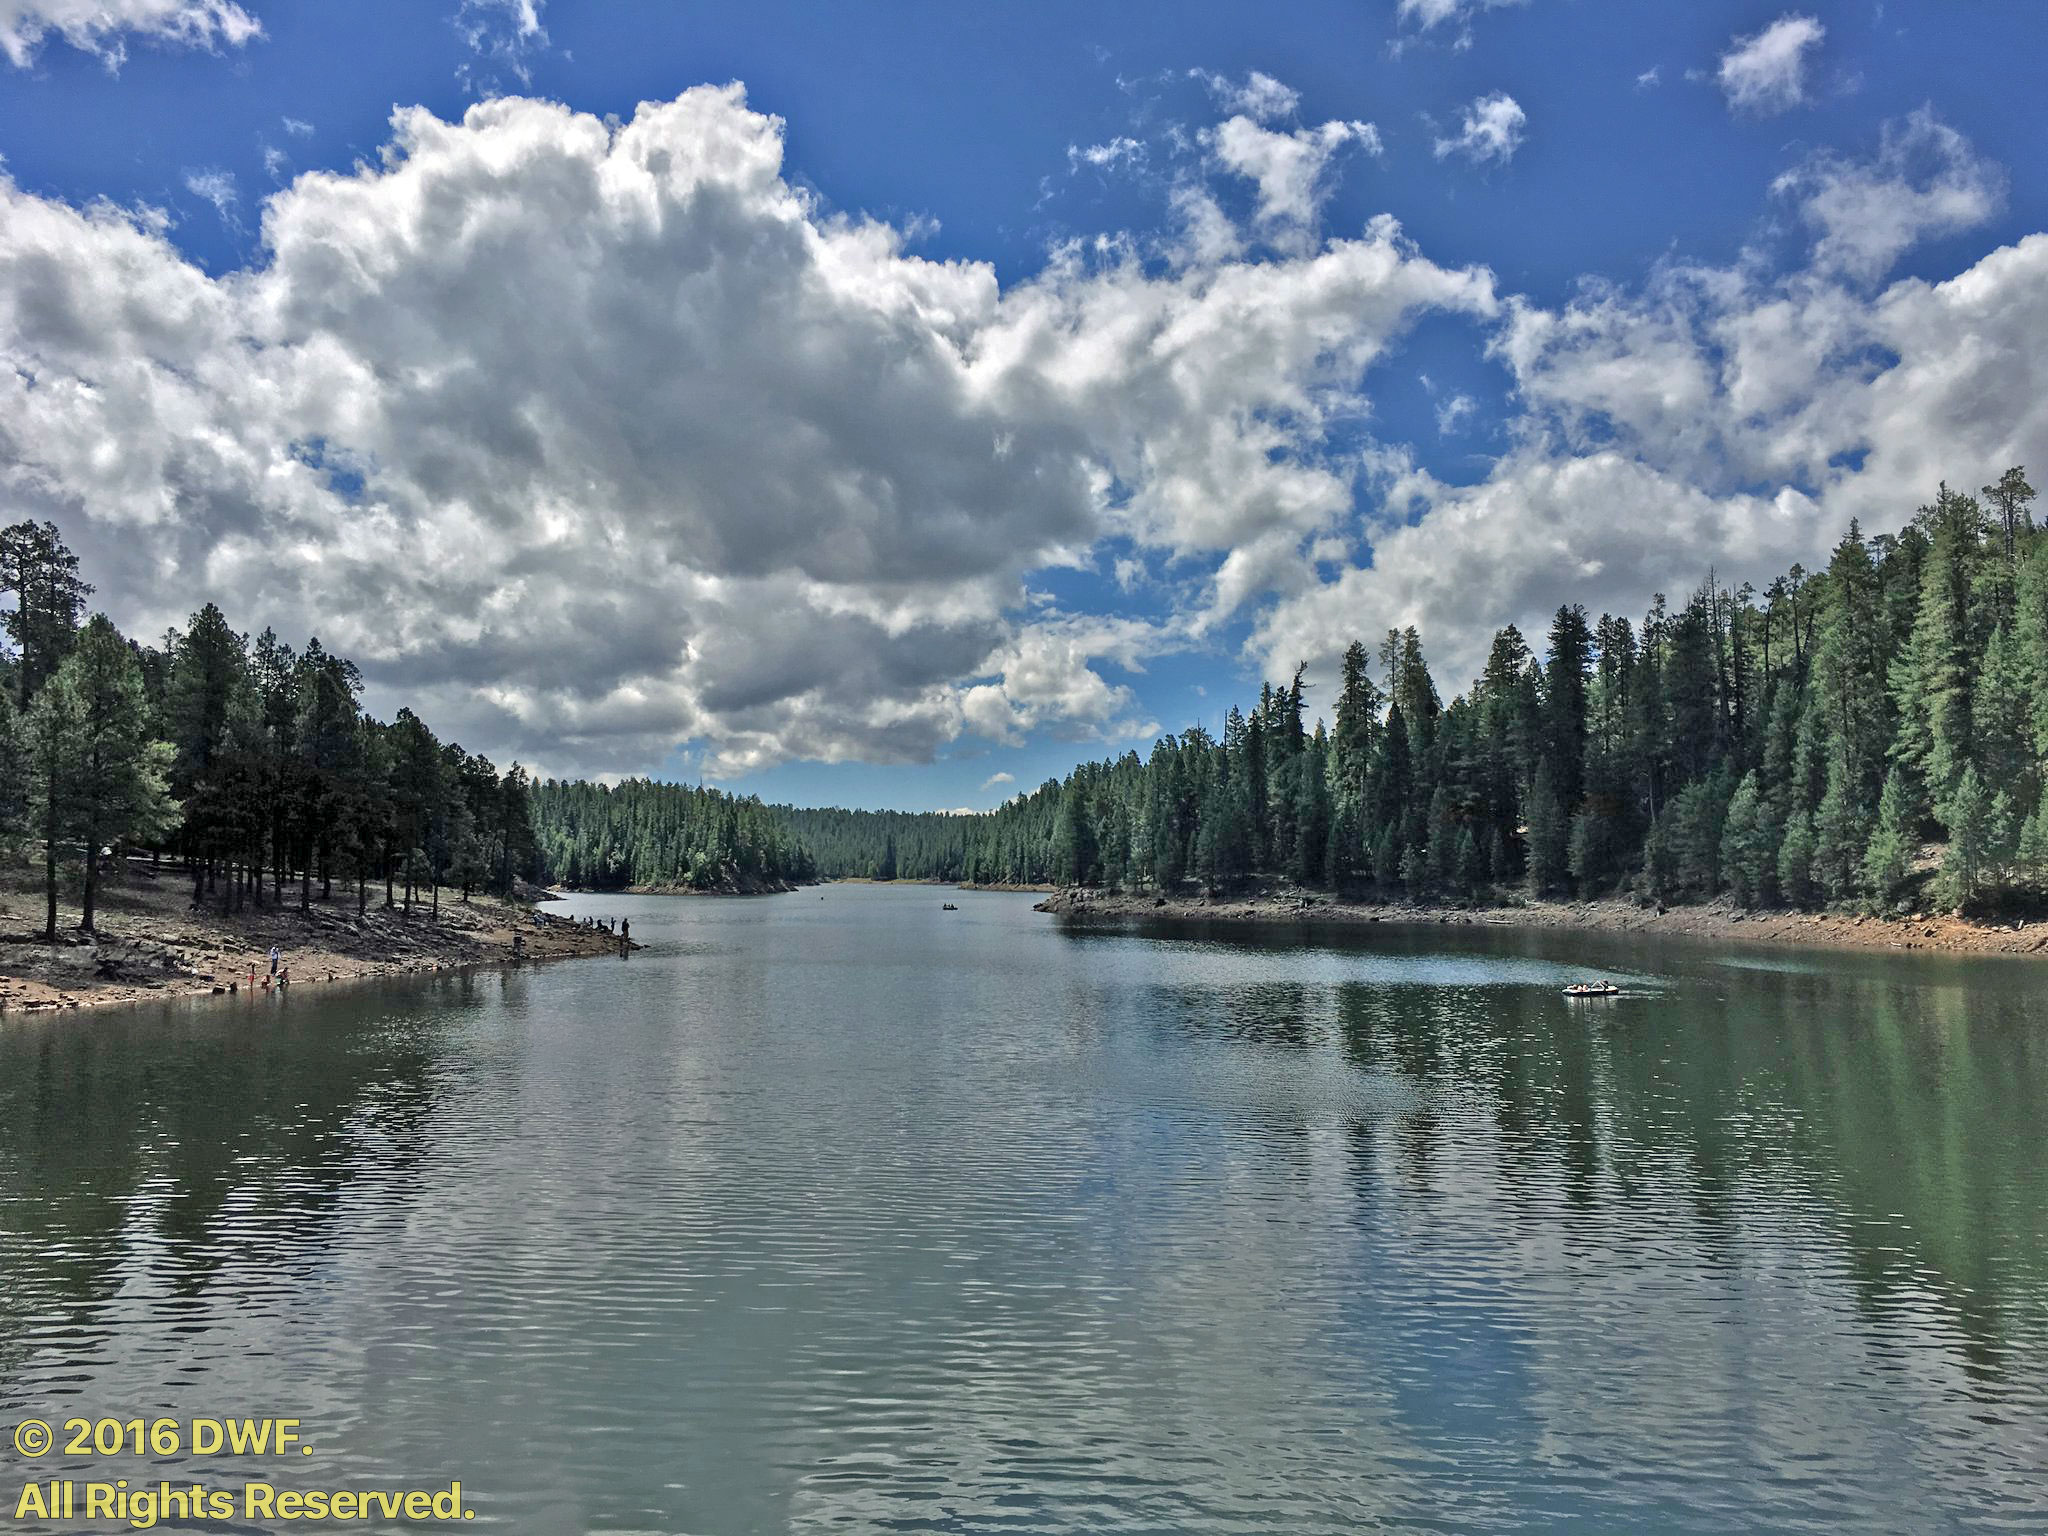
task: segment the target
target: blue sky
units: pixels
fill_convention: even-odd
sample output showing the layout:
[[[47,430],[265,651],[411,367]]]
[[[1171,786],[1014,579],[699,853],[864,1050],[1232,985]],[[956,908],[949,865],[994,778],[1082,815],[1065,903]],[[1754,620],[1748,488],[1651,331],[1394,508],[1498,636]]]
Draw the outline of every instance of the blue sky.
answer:
[[[560,772],[700,774],[776,799],[908,807],[975,806],[1220,712],[1302,658],[1323,680],[1346,639],[1417,621],[1446,694],[1463,687],[1491,629],[1574,600],[1638,615],[1652,591],[1814,562],[1848,522],[1901,523],[1941,478],[1973,486],[2042,449],[2040,372],[2019,340],[2042,313],[2044,7],[2024,4],[1644,5],[1614,0],[1376,0],[1258,7],[639,5],[0,0],[0,151],[13,186],[0,244],[0,336],[20,385],[0,403],[0,489],[80,546],[117,621],[151,634],[211,596],[239,623],[322,637],[364,658],[374,708],[409,702],[464,743]],[[699,169],[628,193],[654,157]]]

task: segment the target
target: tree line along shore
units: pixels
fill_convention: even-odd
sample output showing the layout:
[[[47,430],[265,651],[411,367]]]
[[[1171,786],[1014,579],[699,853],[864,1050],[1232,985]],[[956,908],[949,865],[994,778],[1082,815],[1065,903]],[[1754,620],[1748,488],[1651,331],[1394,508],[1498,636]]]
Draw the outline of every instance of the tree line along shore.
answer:
[[[1954,914],[2000,926],[2035,914],[2048,881],[2048,535],[2032,526],[2033,489],[2016,466],[1972,495],[1943,485],[1900,532],[1867,538],[1852,524],[1818,573],[1796,566],[1761,591],[1708,578],[1680,605],[1655,595],[1642,621],[1561,605],[1538,653],[1513,625],[1498,631],[1480,677],[1444,704],[1414,627],[1349,647],[1328,717],[1310,726],[1305,672],[1228,715],[1219,738],[1197,726],[1112,760],[1088,763],[984,815],[804,809],[676,783],[541,782],[442,740],[408,708],[386,724],[361,709],[362,675],[311,637],[298,651],[267,629],[249,640],[211,603],[150,646],[86,608],[91,589],[52,523],[0,528],[0,590],[14,597],[0,669],[0,839],[39,875],[41,930],[7,937],[58,941],[62,903],[76,903],[79,933],[96,934],[108,888],[181,881],[198,913],[369,912],[440,914],[444,886],[459,906],[557,880],[580,888],[764,891],[844,877],[1222,896],[1273,879],[1328,896],[1472,909],[1505,902],[1624,902],[1877,917]]]
[[[0,529],[0,592],[12,597],[0,659],[0,1006],[35,1007],[228,987],[276,943],[293,954],[294,984],[505,959],[615,950],[617,941],[559,924],[537,925],[526,902],[547,873],[534,830],[529,775],[443,742],[408,708],[386,724],[361,709],[361,672],[312,637],[298,650],[267,629],[251,640],[210,603],[152,646],[122,635],[105,614],[86,615],[91,589],[54,524],[26,522]]]
[[[2032,525],[2033,489],[2016,466],[1972,495],[1943,485],[1899,532],[1867,537],[1852,523],[1821,572],[1794,567],[1761,590],[1707,580],[1678,606],[1657,594],[1642,621],[1561,605],[1538,654],[1513,625],[1498,631],[1480,677],[1445,705],[1414,628],[1388,632],[1375,657],[1357,642],[1346,653],[1330,722],[1309,727],[1304,673],[1227,716],[1220,739],[1199,727],[1159,739],[1148,754],[1086,764],[985,816],[785,810],[818,875],[953,880],[984,886],[1056,886],[1119,896],[1065,899],[1053,906],[1226,913],[1252,904],[1228,899],[1265,883],[1412,913],[1493,909],[1493,919],[1757,934],[1759,915],[1779,938],[2032,951],[2048,879],[2048,535]]]

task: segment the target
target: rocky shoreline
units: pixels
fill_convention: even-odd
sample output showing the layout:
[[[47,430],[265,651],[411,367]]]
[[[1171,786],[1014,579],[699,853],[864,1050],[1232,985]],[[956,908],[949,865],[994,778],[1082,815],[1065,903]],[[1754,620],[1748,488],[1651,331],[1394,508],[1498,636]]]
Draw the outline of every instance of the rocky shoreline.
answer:
[[[1530,901],[1516,906],[1465,907],[1338,900],[1326,894],[1278,886],[1217,896],[1060,889],[1036,905],[1036,910],[1080,919],[1153,920],[1193,923],[1260,923],[1354,928],[1379,923],[1551,929],[1676,936],[1734,942],[1850,949],[1907,950],[1946,953],[2034,955],[2048,953],[2048,921],[1983,923],[1933,913],[1888,920],[1861,915],[1745,910],[1724,902],[1694,907],[1641,906],[1618,899],[1580,902]]]
[[[278,947],[292,988],[500,963],[617,954],[621,942],[615,935],[561,921],[535,921],[534,909],[522,903],[475,897],[466,905],[444,890],[438,918],[416,899],[412,912],[382,908],[380,886],[359,920],[352,890],[299,911],[295,888],[287,888],[284,903],[227,915],[189,906],[190,886],[182,874],[169,868],[154,877],[138,872],[105,893],[93,936],[62,926],[55,946],[41,939],[41,894],[12,885],[0,892],[0,1016],[245,992],[265,985],[270,947]]]

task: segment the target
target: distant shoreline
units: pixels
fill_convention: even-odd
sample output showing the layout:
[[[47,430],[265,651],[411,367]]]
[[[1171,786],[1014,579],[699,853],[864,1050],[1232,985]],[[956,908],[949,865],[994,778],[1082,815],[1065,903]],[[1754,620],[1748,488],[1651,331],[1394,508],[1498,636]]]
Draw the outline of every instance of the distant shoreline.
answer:
[[[712,897],[754,897],[793,893],[805,887],[788,883],[768,883],[749,889],[722,887],[702,888],[681,884],[637,885],[607,888],[580,887],[561,885],[547,887],[537,898],[541,902],[558,901],[577,896],[606,896],[639,895]]]
[[[2048,922],[1977,923],[1951,916],[1930,914],[1894,919],[1839,914],[1743,910],[1723,902],[1704,906],[1641,907],[1618,899],[1583,902],[1531,901],[1524,905],[1468,908],[1406,903],[1378,904],[1283,888],[1211,897],[1061,888],[1034,908],[1066,918],[1163,921],[1191,925],[1209,923],[1305,926],[1352,929],[1381,924],[1567,930],[1849,950],[2036,956],[2048,953]]]

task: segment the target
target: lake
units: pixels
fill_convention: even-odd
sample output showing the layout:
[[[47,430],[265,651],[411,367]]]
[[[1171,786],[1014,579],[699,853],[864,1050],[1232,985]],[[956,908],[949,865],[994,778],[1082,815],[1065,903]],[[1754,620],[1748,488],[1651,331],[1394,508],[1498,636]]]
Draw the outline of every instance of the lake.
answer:
[[[524,1532],[2042,1531],[2048,1516],[2048,970],[2025,962],[1747,949],[1549,932],[1377,926],[1358,935],[1074,928],[1032,911],[1029,895],[841,885],[764,899],[577,897],[571,910],[632,917],[632,958],[0,1023],[0,1431],[24,1417],[298,1417],[311,1458],[0,1456],[6,1512],[29,1476],[345,1488],[462,1486],[478,1527]],[[1621,997],[1567,1001],[1560,987],[1590,973],[1620,981]]]

